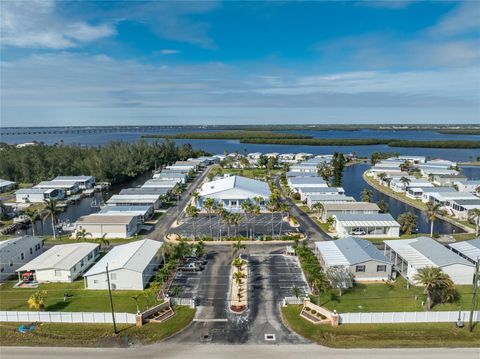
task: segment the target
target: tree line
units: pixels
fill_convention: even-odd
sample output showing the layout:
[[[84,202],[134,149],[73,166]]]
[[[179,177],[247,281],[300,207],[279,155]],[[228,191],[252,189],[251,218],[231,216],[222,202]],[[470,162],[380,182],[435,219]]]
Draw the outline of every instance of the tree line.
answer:
[[[239,130],[237,131],[233,131],[209,132],[195,132],[187,133],[165,134],[154,134],[144,135],[141,137],[148,138],[159,138],[182,139],[237,139],[260,138],[264,139],[273,138],[302,139],[313,138],[309,135],[276,132],[266,131],[243,131]]]
[[[95,147],[84,147],[77,145],[65,145],[61,144],[51,145],[40,144],[18,148],[14,145],[0,143],[0,151],[2,159],[0,163],[0,177],[19,183],[37,183],[44,180],[49,180],[60,175],[92,175],[99,181],[105,181],[113,183],[120,183],[154,168],[155,165],[159,166],[172,163],[178,160],[184,160],[190,157],[196,157],[207,154],[201,150],[194,150],[190,144],[178,146],[171,140],[148,142],[144,140],[140,140],[133,143],[121,142],[111,142],[103,146]]]

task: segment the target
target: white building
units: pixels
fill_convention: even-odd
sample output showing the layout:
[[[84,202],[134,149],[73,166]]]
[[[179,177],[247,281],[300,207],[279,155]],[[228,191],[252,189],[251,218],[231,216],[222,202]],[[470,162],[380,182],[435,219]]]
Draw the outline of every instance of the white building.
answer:
[[[480,209],[480,198],[476,197],[472,195],[472,198],[468,199],[452,199],[445,202],[444,208],[456,217],[462,220],[468,220],[471,216],[472,211],[476,209]]]
[[[18,237],[6,240],[0,242],[0,282],[3,282],[15,274],[15,272],[19,267],[33,259],[42,253],[43,249],[43,240],[39,237],[26,235],[26,236]]]
[[[335,229],[339,237],[353,236],[372,237],[390,237],[392,238],[399,237],[400,227],[399,223],[389,214],[383,214],[377,213],[375,214],[339,214],[332,217],[335,218]]]
[[[107,215],[117,215],[136,216],[140,224],[152,217],[154,212],[152,206],[106,206],[102,208],[98,214]]]
[[[317,165],[318,164],[312,163],[308,164],[306,163],[301,163],[297,164],[290,166],[290,171],[293,172],[298,172],[317,173],[318,170]]]
[[[249,200],[253,201],[254,196],[262,198],[259,204],[262,209],[265,209],[265,202],[267,201],[271,194],[268,184],[262,181],[252,179],[240,176],[230,176],[203,184],[199,193],[200,197],[197,203],[198,208],[203,208],[203,203],[206,198],[212,198],[218,203],[222,204],[225,210],[242,212],[241,205],[245,200]]]
[[[0,179],[0,193],[8,191],[14,188],[16,184],[15,182],[10,181],[2,179]]]
[[[16,200],[17,203],[44,203],[45,200],[54,199],[56,200],[64,198],[64,193],[62,190],[54,189],[27,188],[23,189],[20,189],[15,192]]]
[[[460,181],[460,182],[468,180],[466,179],[468,178],[464,176],[459,174],[435,174],[437,175],[433,175],[433,182],[435,185],[442,186],[453,186],[456,181]]]
[[[448,247],[455,253],[466,259],[472,263],[476,265],[476,262],[480,260],[480,237],[473,240],[459,242],[448,244]]]
[[[459,172],[453,169],[449,169],[446,167],[435,167],[424,165],[419,165],[418,167],[422,176],[427,177],[430,175],[458,175]]]
[[[44,282],[72,282],[84,273],[95,261],[99,255],[99,244],[82,242],[70,244],[57,245],[48,250],[23,266],[16,271],[20,280],[25,276],[30,276],[39,283]]]
[[[346,237],[346,238],[330,241],[315,242],[315,253],[322,267],[326,270],[331,267],[336,266],[341,266],[349,270],[354,277],[354,281],[363,282],[386,281],[391,278],[392,270],[392,264],[371,242],[354,237]]]
[[[307,196],[307,203],[308,207],[312,208],[313,205],[318,202],[325,204],[328,203],[351,203],[356,202],[355,198],[351,196],[347,196],[343,194],[325,194],[321,195],[311,195]]]
[[[308,177],[318,177],[318,174],[315,172],[297,172],[289,171],[286,174],[287,179],[288,178],[295,177],[301,178]]]
[[[128,188],[122,189],[119,193],[119,195],[155,195],[160,197],[168,195],[171,190],[170,188],[147,187],[146,187],[137,187],[133,188]]]
[[[444,272],[449,275],[453,282],[458,285],[467,285],[473,282],[474,265],[470,262],[451,251],[444,246],[429,237],[418,237],[418,238],[399,240],[385,240],[385,254],[394,265],[396,270],[410,282],[414,284],[419,284],[413,279],[420,269],[427,267],[439,267]]]
[[[85,176],[82,175],[78,176],[58,176],[52,181],[70,181],[73,183],[78,183],[79,188],[83,190],[86,189],[90,189],[95,187],[95,183],[96,183],[95,177],[91,176]]]
[[[467,180],[465,181],[455,181],[454,183],[457,187],[459,192],[480,193],[480,180]]]
[[[340,214],[370,214],[379,213],[379,208],[377,204],[368,202],[346,202],[344,203],[323,203],[322,220],[326,221],[329,217]]]
[[[157,179],[165,181],[175,181],[176,183],[180,182],[181,184],[185,184],[187,180],[187,176],[185,173],[179,172],[167,171],[163,171],[159,173],[155,173],[153,176],[153,179]]]
[[[298,192],[300,187],[301,188],[309,188],[328,187],[327,183],[320,177],[289,177],[287,181],[290,189],[294,192]]]
[[[455,190],[454,189],[450,187],[425,187],[411,186],[407,188],[406,196],[415,199],[422,199],[425,193],[425,202],[428,202],[428,195],[431,193],[451,192]]]
[[[115,290],[143,290],[151,279],[164,259],[161,252],[162,242],[146,239],[142,240],[116,246],[111,250],[84,275],[85,285],[85,289],[99,289],[103,290],[108,289],[106,273],[106,267],[108,266],[111,288]]]
[[[77,181],[69,180],[61,181],[54,180],[50,181],[43,181],[34,186],[33,188],[42,189],[53,189],[62,190],[65,194],[70,195],[79,192],[80,188],[79,189],[79,184]]]
[[[182,184],[182,180],[178,178],[173,180],[153,179],[147,180],[142,186],[142,188],[163,188],[172,189],[178,184]]]
[[[345,193],[344,189],[340,187],[325,187],[321,186],[317,187],[308,187],[298,186],[296,187],[298,192],[301,196],[301,200],[304,201],[308,199],[306,198],[310,196],[321,195],[341,195]]]
[[[76,237],[77,233],[83,230],[91,234],[92,238],[101,238],[105,236],[105,238],[129,238],[136,234],[139,230],[139,223],[138,214],[130,214],[124,215],[118,214],[114,215],[101,213],[79,217],[75,223],[75,230],[72,236]]]
[[[131,194],[125,195],[114,195],[107,201],[107,205],[130,206],[152,206],[155,210],[159,208],[161,204],[160,195],[154,194]]]

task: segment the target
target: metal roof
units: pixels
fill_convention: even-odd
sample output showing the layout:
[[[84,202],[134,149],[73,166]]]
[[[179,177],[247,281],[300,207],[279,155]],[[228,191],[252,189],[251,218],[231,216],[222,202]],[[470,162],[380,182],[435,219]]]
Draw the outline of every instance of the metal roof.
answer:
[[[114,247],[83,276],[86,277],[106,272],[106,266],[108,265],[109,272],[121,269],[125,269],[142,273],[157,253],[162,246],[161,242],[148,239],[132,242]]]
[[[286,174],[287,177],[296,177],[300,178],[305,177],[318,177],[318,174],[314,172],[304,172],[292,171],[288,171]]]
[[[337,221],[340,222],[343,226],[350,227],[377,226],[381,226],[400,227],[399,223],[389,214],[385,213],[377,213],[369,214],[361,213],[359,214],[339,214],[335,215]]]
[[[121,194],[123,195],[114,195],[107,201],[107,205],[109,203],[127,203],[125,202],[134,203],[152,203],[158,201],[160,195],[156,194],[139,194],[125,195]]]
[[[325,186],[327,185],[325,181],[320,177],[314,176],[310,176],[308,177],[293,177],[289,180],[292,185],[303,184],[315,184],[320,185],[320,184]]]
[[[474,262],[478,261],[480,257],[480,237],[475,239],[467,241],[460,242],[449,244],[448,246],[454,249],[458,252],[469,258]]]
[[[180,180],[172,180],[154,179],[150,179],[145,182],[142,186],[142,188],[152,187],[155,188],[172,188],[179,183],[180,183]]]
[[[119,195],[128,195],[143,194],[160,195],[160,196],[168,194],[170,190],[169,188],[161,187],[140,187],[138,188],[130,188],[122,189],[119,193]]]
[[[57,245],[48,250],[23,266],[18,269],[17,272],[24,271],[48,269],[60,269],[69,270],[82,259],[86,257],[92,251],[99,247],[99,244],[93,243],[87,243],[78,243]]]
[[[105,225],[112,224],[130,224],[137,216],[132,214],[128,215],[119,215],[121,214],[113,215],[109,215],[100,213],[79,217],[76,221],[77,224],[107,224]]]
[[[344,189],[340,187],[339,188],[333,187],[304,187],[300,186],[295,186],[299,188],[301,192],[306,193],[331,193],[335,194],[339,193],[344,192]]]
[[[331,202],[338,201],[351,202],[355,202],[355,198],[351,196],[347,196],[343,194],[323,194],[321,195],[308,195],[307,199],[313,202]]]
[[[364,202],[347,202],[345,203],[325,203],[324,205],[324,209],[327,210],[377,210],[378,212],[379,208],[376,203]]]
[[[325,262],[328,266],[339,265],[353,265],[370,261],[377,261],[389,264],[389,260],[369,241],[354,237],[347,237],[342,239],[331,241],[315,242],[316,247],[320,251]]]
[[[150,206],[106,206],[100,210],[99,214],[109,215],[116,214],[120,215],[123,213],[130,213],[138,215],[144,215],[150,211],[152,207]]]
[[[429,237],[417,237],[417,238],[402,240],[385,240],[384,243],[403,258],[410,265],[415,268],[422,268],[428,266],[433,266],[442,267],[454,264],[460,264],[470,266],[474,266],[470,262],[449,250],[444,246]]]
[[[205,197],[213,196],[226,198],[232,195],[236,198],[251,198],[255,196],[260,196],[265,198],[269,197],[271,193],[267,183],[261,181],[239,176],[231,176],[204,183],[201,188],[200,196]]]
[[[91,180],[95,180],[96,179],[92,176],[88,176],[81,175],[77,176],[58,176],[53,179],[53,181],[61,181],[65,180],[70,181],[80,181],[82,182]]]
[[[23,188],[25,189],[20,189],[15,192],[15,194],[41,194],[46,193],[54,189],[40,188]]]
[[[42,238],[34,236],[26,235],[27,236],[22,236],[9,239],[8,240],[0,241],[0,264],[6,264],[10,260],[17,254],[22,251],[29,249],[42,242]]]

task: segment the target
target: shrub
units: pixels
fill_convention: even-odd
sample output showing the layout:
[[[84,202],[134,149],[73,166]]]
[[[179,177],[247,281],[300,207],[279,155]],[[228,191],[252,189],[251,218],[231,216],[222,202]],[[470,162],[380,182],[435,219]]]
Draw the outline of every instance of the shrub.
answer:
[[[316,310],[311,310],[311,314],[315,315],[317,313]]]
[[[300,193],[293,193],[292,196],[293,199],[296,200],[300,200],[301,198],[301,197]]]
[[[307,311],[311,311],[311,308],[307,307],[304,309]]]

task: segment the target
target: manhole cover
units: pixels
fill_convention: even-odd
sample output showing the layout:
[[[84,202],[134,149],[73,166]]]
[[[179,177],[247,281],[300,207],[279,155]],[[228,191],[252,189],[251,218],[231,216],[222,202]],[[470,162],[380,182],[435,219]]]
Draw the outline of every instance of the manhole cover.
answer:
[[[276,339],[275,335],[273,334],[265,334],[264,337],[265,341],[275,341]]]

